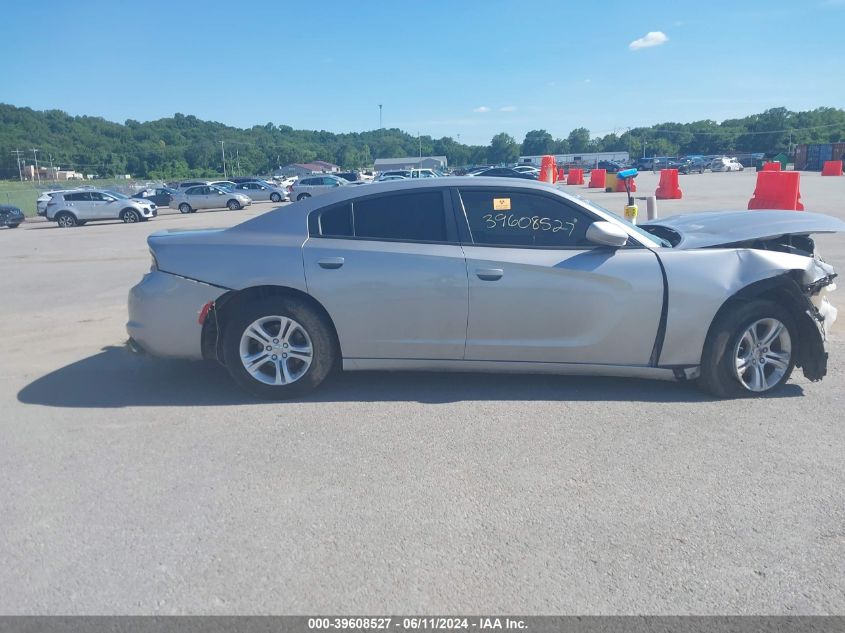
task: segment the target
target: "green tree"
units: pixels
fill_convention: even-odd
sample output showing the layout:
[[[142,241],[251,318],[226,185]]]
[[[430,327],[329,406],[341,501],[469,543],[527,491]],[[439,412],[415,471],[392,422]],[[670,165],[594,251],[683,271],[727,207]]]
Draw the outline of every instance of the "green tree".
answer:
[[[555,143],[553,137],[545,130],[541,129],[539,130],[532,130],[527,133],[522,144],[522,155],[544,155],[553,153]]]
[[[590,134],[588,129],[580,127],[572,130],[568,136],[569,152],[574,153],[586,152],[589,151]]]
[[[492,138],[489,150],[487,154],[488,161],[495,164],[503,164],[515,162],[519,156],[519,147],[513,137],[505,133],[499,133]]]

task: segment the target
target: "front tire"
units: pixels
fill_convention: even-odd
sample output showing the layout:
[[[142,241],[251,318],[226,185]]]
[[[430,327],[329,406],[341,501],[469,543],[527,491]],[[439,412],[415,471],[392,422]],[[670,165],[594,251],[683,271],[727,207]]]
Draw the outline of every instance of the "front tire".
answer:
[[[182,214],[188,214],[192,212],[192,209],[190,205],[186,203],[182,203],[178,206],[179,210]]]
[[[763,300],[755,300],[748,303],[733,305],[714,322],[710,329],[702,356],[700,387],[718,397],[726,398],[759,396],[777,389],[788,380],[794,368],[796,355],[794,345],[797,340],[797,327],[791,314],[775,302]]]
[[[279,297],[255,300],[238,307],[223,326],[224,363],[233,379],[237,384],[259,398],[271,400],[281,400],[298,397],[316,388],[326,377],[335,365],[339,356],[337,343],[331,327],[326,318],[301,299],[293,297]]]
[[[272,202],[277,203],[281,202],[282,198],[280,194],[276,193],[272,193],[274,194],[271,194],[270,198]]]
[[[132,209],[124,209],[120,215],[120,219],[125,223],[137,223],[141,221],[141,216],[136,210]]]
[[[236,200],[232,199],[227,202],[227,208],[230,210],[238,210],[242,208],[240,203]]]

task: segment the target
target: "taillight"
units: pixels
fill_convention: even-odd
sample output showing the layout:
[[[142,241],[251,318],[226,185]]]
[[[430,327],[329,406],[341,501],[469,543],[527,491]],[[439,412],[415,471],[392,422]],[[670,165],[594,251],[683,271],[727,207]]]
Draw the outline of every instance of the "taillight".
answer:
[[[198,324],[203,325],[210,311],[214,304],[214,301],[210,301],[204,305],[201,310],[198,317]]]

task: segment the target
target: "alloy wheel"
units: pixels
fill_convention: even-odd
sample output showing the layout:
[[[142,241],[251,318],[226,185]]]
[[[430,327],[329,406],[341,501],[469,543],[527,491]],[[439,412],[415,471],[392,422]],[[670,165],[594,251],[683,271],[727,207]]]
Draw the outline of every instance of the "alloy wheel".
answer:
[[[764,392],[777,385],[789,369],[792,357],[791,346],[791,338],[788,330],[782,322],[774,318],[762,318],[749,325],[740,336],[734,351],[734,366],[735,376],[746,389],[753,392]]]
[[[313,344],[308,333],[302,325],[292,319],[282,316],[266,316],[253,321],[242,333],[239,348],[241,362],[249,374],[258,381],[268,385],[287,385],[295,382],[305,375],[311,365],[313,358]]]

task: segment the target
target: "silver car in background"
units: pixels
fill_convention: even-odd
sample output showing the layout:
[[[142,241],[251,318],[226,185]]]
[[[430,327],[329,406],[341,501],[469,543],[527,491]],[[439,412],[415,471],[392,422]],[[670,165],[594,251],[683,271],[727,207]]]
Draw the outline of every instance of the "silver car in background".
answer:
[[[235,184],[234,191],[248,196],[255,202],[263,201],[280,202],[288,200],[288,193],[284,188],[262,181],[251,181]]]
[[[47,219],[56,222],[59,227],[68,228],[83,225],[90,221],[113,220],[119,219],[125,223],[135,223],[148,220],[157,216],[157,205],[152,202],[131,198],[121,193],[108,190],[89,189],[82,189],[53,192],[46,204],[44,214]]]
[[[757,395],[779,387],[798,366],[809,380],[821,380],[827,370],[826,333],[837,314],[825,296],[835,277],[834,269],[819,258],[809,234],[845,231],[845,222],[823,215],[785,211],[694,213],[636,227],[598,206],[536,181],[504,178],[458,177],[449,179],[411,180],[346,188],[266,213],[229,229],[156,233],[148,238],[154,268],[130,291],[128,331],[132,348],[160,356],[215,360],[225,365],[234,381],[258,396],[279,399],[300,395],[320,384],[335,367],[350,370],[443,370],[586,374],[696,381],[719,397]]]
[[[202,209],[218,209],[227,208],[231,210],[238,210],[250,205],[252,201],[249,197],[241,193],[222,187],[211,185],[200,185],[187,188],[174,194],[169,206],[178,210],[184,214],[192,213]]]
[[[339,187],[349,186],[348,181],[338,177],[326,174],[303,177],[296,181],[290,188],[290,199],[298,201],[330,192]]]

